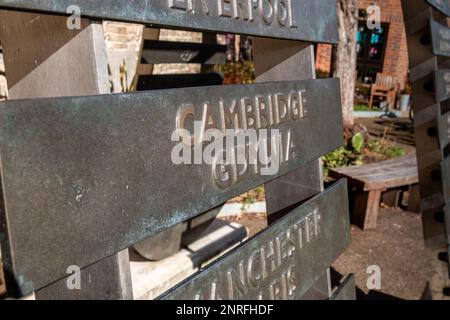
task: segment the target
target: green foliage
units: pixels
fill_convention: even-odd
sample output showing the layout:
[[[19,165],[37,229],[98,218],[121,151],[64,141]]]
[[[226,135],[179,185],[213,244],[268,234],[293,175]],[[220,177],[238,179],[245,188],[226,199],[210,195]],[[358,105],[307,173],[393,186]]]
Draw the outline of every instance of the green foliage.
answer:
[[[398,157],[405,156],[406,150],[384,139],[370,139],[366,142],[362,133],[358,132],[350,140],[347,146],[342,147],[330,153],[322,158],[325,176],[328,176],[329,169],[347,166],[362,165],[362,164],[376,161],[380,161]]]
[[[249,61],[239,61],[237,62],[229,62],[224,65],[217,66],[219,72],[223,73],[224,79],[224,84],[247,84],[255,82],[255,74],[254,63]]]
[[[324,175],[328,177],[329,169],[336,168],[353,165],[361,165],[363,162],[363,155],[358,153],[351,147],[342,147],[330,153],[322,158],[324,167]]]
[[[258,201],[264,200],[265,198],[265,190],[264,185],[262,185],[242,195],[241,204],[242,202],[241,211],[247,211],[247,210],[250,206],[251,205]]]
[[[254,197],[250,196],[245,196],[242,202],[241,211],[247,211],[247,210],[250,206],[256,202],[256,199]]]
[[[370,152],[377,153],[382,153],[383,145],[382,147],[381,140],[377,139],[373,139],[368,142],[367,147]]]
[[[364,144],[364,138],[362,134],[362,133],[359,132],[354,135],[352,139],[352,146],[354,150],[358,153],[360,153],[362,148],[363,148]]]
[[[126,62],[124,59],[123,62],[121,66],[120,67],[120,79],[121,89],[122,93],[126,93],[129,92],[134,91],[134,90],[133,86],[129,86],[128,83],[128,75]]]
[[[394,158],[404,156],[406,152],[405,153],[405,149],[402,148],[397,146],[390,146],[392,147],[388,147],[384,150],[384,154],[390,158]]]
[[[373,139],[368,142],[367,147],[368,151],[369,151],[373,153],[379,153],[384,155],[388,158],[394,158],[404,156],[406,153],[405,149],[401,147],[391,144],[387,143],[382,139]]]

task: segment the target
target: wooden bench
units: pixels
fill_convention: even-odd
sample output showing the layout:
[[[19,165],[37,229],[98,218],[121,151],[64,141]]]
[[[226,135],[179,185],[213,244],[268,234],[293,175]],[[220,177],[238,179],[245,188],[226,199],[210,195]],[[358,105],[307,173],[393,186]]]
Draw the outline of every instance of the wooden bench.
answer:
[[[390,189],[414,185],[418,183],[418,175],[416,154],[413,152],[406,156],[376,163],[359,166],[354,166],[335,169],[330,170],[330,176],[334,178],[347,178],[349,187],[357,190],[353,193],[352,206],[352,218],[353,222],[359,225],[365,230],[375,229],[377,224],[377,219],[382,193]]]
[[[76,1],[83,17],[79,29],[69,30],[65,13],[74,0],[36,2],[0,0],[0,7],[10,11],[0,11],[0,28],[11,100],[0,103],[0,144],[2,188],[0,218],[1,250],[9,296],[22,297],[33,293],[37,299],[133,299],[128,248],[213,209],[236,196],[263,184],[277,186],[268,189],[268,207],[277,217],[267,229],[167,292],[160,298],[209,299],[278,299],[331,298],[329,267],[350,245],[347,184],[343,180],[324,191],[318,158],[342,145],[342,125],[338,79],[315,80],[313,42],[337,43],[335,0],[284,1],[284,6],[266,9],[274,2],[259,2],[253,12],[240,12],[248,17],[243,19],[222,2],[209,2],[209,6],[190,8],[192,1],[135,0],[132,5],[121,0],[101,1]],[[182,28],[207,32],[239,33],[263,38],[255,38],[256,84],[156,90],[110,95],[103,30],[100,21],[104,19],[136,22],[158,27]],[[215,161],[196,164],[177,163],[172,156],[175,148],[192,141],[187,150],[211,145],[201,139],[188,139],[183,129],[190,130],[193,120],[199,121],[203,129],[214,127],[248,133],[253,126],[259,133],[262,128],[281,130],[284,154],[275,173],[263,174],[268,165],[260,162],[236,164],[219,162],[220,150],[213,153]],[[355,290],[351,281],[344,281],[346,292]],[[243,268],[247,271],[245,279],[239,276]],[[322,19],[310,17],[313,11]],[[256,147],[250,140],[247,147]],[[225,131],[223,139],[231,135]]]

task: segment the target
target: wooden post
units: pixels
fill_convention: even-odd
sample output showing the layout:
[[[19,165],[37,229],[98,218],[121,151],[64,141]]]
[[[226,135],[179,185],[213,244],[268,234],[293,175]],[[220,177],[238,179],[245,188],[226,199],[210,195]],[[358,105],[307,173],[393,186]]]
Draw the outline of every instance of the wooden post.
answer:
[[[66,17],[11,11],[0,11],[0,36],[4,52],[5,69],[9,87],[9,99],[18,99],[103,94],[110,93],[103,28],[101,23],[85,19],[81,19],[81,28],[77,30],[68,30]],[[67,285],[69,278],[63,279],[40,290],[35,293],[36,299],[132,299],[131,278],[127,249],[90,266],[80,271],[81,289],[70,290]],[[71,266],[67,266],[69,271]]]
[[[355,197],[354,204],[352,209],[352,220],[364,230],[372,230],[376,229],[379,209],[382,192],[386,190],[378,189],[379,190],[363,191],[358,192],[353,196]]]

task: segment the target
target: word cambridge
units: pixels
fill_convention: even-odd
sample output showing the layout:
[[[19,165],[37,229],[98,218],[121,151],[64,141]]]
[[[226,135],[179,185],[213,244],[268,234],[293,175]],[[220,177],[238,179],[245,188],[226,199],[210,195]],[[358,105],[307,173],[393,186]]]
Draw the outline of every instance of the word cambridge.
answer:
[[[216,186],[221,189],[225,189],[241,181],[250,174],[250,167],[253,167],[254,174],[269,175],[274,175],[278,173],[279,165],[288,162],[296,157],[294,139],[291,128],[280,131],[275,129],[270,132],[272,137],[268,138],[267,130],[284,123],[304,120],[307,116],[305,105],[304,91],[292,91],[287,95],[282,93],[262,95],[256,95],[252,98],[248,97],[235,98],[228,102],[221,98],[217,106],[220,111],[219,117],[215,116],[211,103],[206,101],[203,105],[203,112],[196,112],[195,104],[185,104],[179,109],[176,119],[176,129],[172,141],[180,142],[172,151],[172,162],[176,164],[201,164],[203,160],[207,164],[212,165],[213,177]],[[185,125],[194,122],[194,135]],[[202,148],[204,143],[209,144],[204,151],[202,160]],[[191,149],[193,149],[194,160],[193,162]],[[210,143],[213,137],[215,142]],[[244,165],[240,168],[236,165]],[[260,157],[255,156],[258,152]]]
[[[294,21],[291,0],[211,0],[168,0],[169,8],[173,9],[186,11],[188,13],[194,13],[199,10],[203,12],[205,15],[216,14],[221,17],[224,17],[252,22],[255,20],[255,16],[259,16],[265,24],[272,25],[276,19],[280,26],[285,26],[293,28],[297,28]]]

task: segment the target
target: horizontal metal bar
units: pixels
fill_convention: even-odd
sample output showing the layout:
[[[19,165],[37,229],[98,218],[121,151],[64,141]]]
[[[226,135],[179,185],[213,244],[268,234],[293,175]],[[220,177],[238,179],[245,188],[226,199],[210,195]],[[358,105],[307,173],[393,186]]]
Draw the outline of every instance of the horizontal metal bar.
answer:
[[[247,0],[240,3],[233,2],[202,0],[135,0],[131,3],[123,0],[111,0],[107,1],[95,0],[88,1],[80,0],[0,0],[0,7],[5,8],[40,11],[53,13],[64,14],[80,11],[82,16],[108,20],[126,21],[146,24],[153,27],[168,27],[215,32],[245,34],[255,36],[279,38],[312,42],[338,43],[336,8],[335,0],[297,0],[259,1]]]
[[[196,87],[219,85],[223,84],[223,79],[221,75],[217,73],[202,73],[198,74],[180,74],[148,75],[144,75],[139,76],[137,88],[138,91],[151,90]]]
[[[160,297],[161,299],[186,300],[202,299],[209,300],[224,299],[231,300],[284,299],[300,299],[316,282],[327,268],[343,253],[350,243],[350,231],[347,186],[346,181],[342,180],[321,194],[297,208],[264,231],[208,267],[190,278],[172,290]]]
[[[223,45],[213,44],[191,43],[165,41],[145,40],[142,56],[142,63],[153,64],[178,63],[193,63],[213,65],[222,64],[226,64],[226,55],[227,47]]]
[[[0,215],[0,227],[4,265],[9,276],[13,278],[24,295],[64,276],[69,265],[86,266],[146,239],[155,234],[207,211],[242,193],[283,175],[343,145],[339,79],[315,80],[179,89],[99,96],[8,101],[0,103],[0,152],[4,207]],[[261,135],[260,128],[279,129],[283,150],[280,154],[279,170],[262,172],[267,166],[258,162],[239,165],[217,163],[220,151],[213,153],[213,162],[205,162],[202,153],[207,153],[203,131],[207,128],[237,128],[248,134],[253,127]],[[199,154],[198,165],[186,164],[179,154]],[[194,148],[182,146],[191,142],[193,119],[199,123]],[[174,164],[174,155],[181,164]],[[184,143],[179,142],[180,135],[184,137]],[[253,141],[248,147],[256,147]]]

